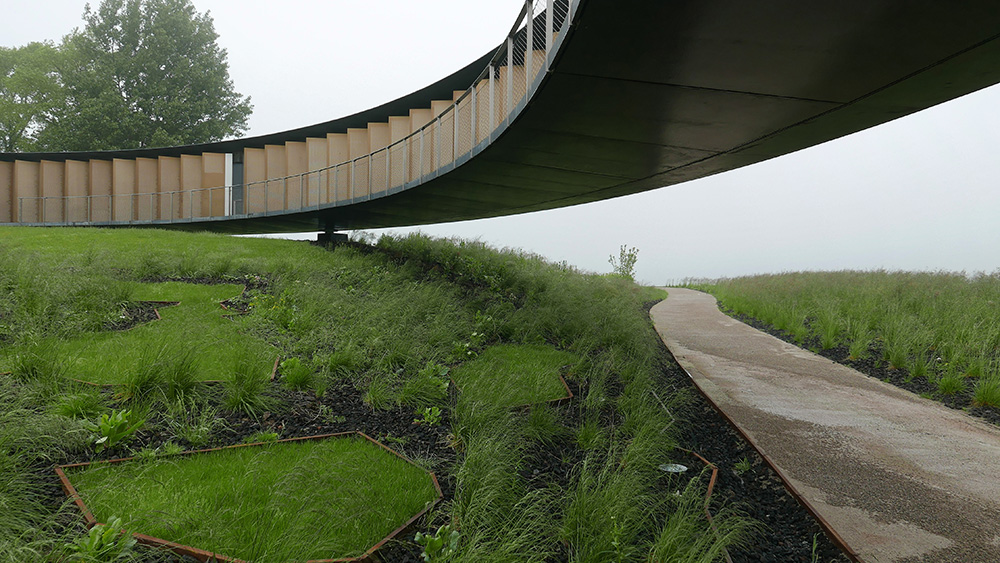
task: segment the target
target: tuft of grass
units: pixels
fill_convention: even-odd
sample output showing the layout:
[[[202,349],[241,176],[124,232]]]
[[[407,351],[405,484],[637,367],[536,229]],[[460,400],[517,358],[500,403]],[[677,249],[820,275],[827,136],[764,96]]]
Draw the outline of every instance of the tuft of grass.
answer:
[[[255,418],[260,414],[276,406],[276,401],[264,393],[270,385],[270,380],[267,367],[269,363],[268,358],[257,353],[250,349],[246,349],[232,360],[232,367],[228,377],[224,382],[224,391],[223,406],[229,410],[242,412]]]
[[[65,395],[61,395],[51,407],[51,412],[62,416],[79,419],[85,419],[94,418],[98,416],[107,409],[104,398],[99,390],[94,389]]]
[[[293,357],[282,361],[279,368],[283,383],[287,388],[297,390],[305,390],[313,387],[315,378],[312,367],[298,358]]]
[[[964,375],[950,370],[949,372],[941,376],[937,383],[938,391],[941,395],[953,395],[965,391],[967,386]]]
[[[560,438],[568,434],[568,429],[561,424],[558,412],[547,404],[535,404],[530,407],[525,421],[524,432],[526,437],[547,447],[552,445]]]
[[[991,378],[983,378],[978,380],[973,391],[973,404],[976,406],[985,407],[1000,408],[1000,378],[994,376]]]
[[[192,448],[199,448],[208,444],[214,433],[225,425],[224,419],[219,417],[216,409],[206,404],[198,402],[194,397],[179,396],[175,399],[166,403],[166,410],[168,426],[175,437],[187,442]]]
[[[509,406],[518,406],[555,400],[565,396],[566,391],[559,379],[560,370],[565,366],[577,363],[578,356],[543,345],[522,345],[504,344],[489,347],[476,358],[457,368],[452,372],[462,394],[471,396],[480,401]]]
[[[598,420],[592,419],[584,422],[577,428],[575,438],[577,444],[583,451],[592,451],[604,448],[606,444],[606,432],[601,426]]]
[[[400,404],[416,408],[425,408],[435,406],[443,406],[447,403],[449,382],[447,378],[449,371],[448,367],[429,361],[416,375],[406,380],[400,389],[398,399]]]
[[[365,393],[362,398],[364,403],[368,405],[373,410],[384,410],[389,408],[396,403],[396,398],[388,378],[384,376],[374,378],[369,384]]]

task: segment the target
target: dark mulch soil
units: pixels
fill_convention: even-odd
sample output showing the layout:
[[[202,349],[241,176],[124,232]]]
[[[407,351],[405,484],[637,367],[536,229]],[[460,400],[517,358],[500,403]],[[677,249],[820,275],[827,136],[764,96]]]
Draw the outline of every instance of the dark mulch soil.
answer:
[[[161,303],[138,301],[139,302],[129,302],[122,305],[122,309],[119,318],[105,323],[101,328],[105,331],[124,331],[139,325],[156,320],[158,319],[156,309],[165,305]]]
[[[938,392],[938,386],[924,377],[915,377],[908,370],[891,368],[884,358],[883,349],[876,343],[871,344],[866,358],[854,359],[850,358],[849,350],[845,345],[823,350],[818,337],[812,336],[800,343],[790,333],[778,329],[755,318],[737,313],[720,305],[722,312],[761,331],[776,337],[784,341],[807,349],[830,360],[852,368],[864,374],[922,396],[940,402],[953,409],[962,410],[987,422],[1000,426],[1000,408],[973,406],[972,380],[968,384],[965,390],[950,394],[942,394]]]

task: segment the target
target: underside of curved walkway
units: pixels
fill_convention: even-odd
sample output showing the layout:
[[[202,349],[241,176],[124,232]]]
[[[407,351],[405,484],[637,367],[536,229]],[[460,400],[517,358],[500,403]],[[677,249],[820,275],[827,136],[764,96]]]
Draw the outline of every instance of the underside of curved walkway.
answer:
[[[986,563],[1000,560],[1000,430],[960,412],[924,399],[767,335],[721,313],[713,296],[691,290],[670,288],[668,297],[649,312],[659,335],[696,384],[777,468],[786,481],[841,538],[860,560],[872,563],[907,562]]]
[[[1000,13],[994,1],[910,2],[875,0],[833,2],[706,0],[529,0],[511,33],[496,52],[418,92],[353,116],[271,135],[194,146],[80,153],[0,154],[0,223],[42,225],[145,226],[230,232],[266,232],[355,229],[427,224],[530,212],[602,200],[689,181],[773,158],[883,123],[1000,82]]]

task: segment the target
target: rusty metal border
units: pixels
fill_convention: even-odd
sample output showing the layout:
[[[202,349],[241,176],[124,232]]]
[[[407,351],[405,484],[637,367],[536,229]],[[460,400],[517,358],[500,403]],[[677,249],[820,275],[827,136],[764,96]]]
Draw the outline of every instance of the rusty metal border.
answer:
[[[377,551],[411,527],[443,499],[443,492],[434,472],[422,468],[405,456],[360,431],[350,431],[335,433],[291,438],[270,442],[260,442],[181,452],[174,456],[186,456],[243,447],[258,447],[264,445],[304,441],[316,441],[333,438],[352,436],[358,436],[419,469],[429,475],[437,495],[436,499],[429,503],[420,511],[359,556],[346,558],[309,560],[305,563],[374,563],[378,561]],[[243,560],[139,533],[131,534],[141,544],[163,548],[183,556],[190,556],[201,562],[251,563]],[[54,467],[63,490],[83,514],[88,529],[100,524],[86,505],[66,474],[65,470],[100,464],[108,464],[132,461],[138,459],[135,456],[90,462],[60,465]]]

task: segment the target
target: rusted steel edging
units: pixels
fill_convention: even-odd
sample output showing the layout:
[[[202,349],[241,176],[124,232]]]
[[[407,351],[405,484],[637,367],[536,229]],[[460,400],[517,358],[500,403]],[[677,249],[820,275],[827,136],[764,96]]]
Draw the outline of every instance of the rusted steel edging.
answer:
[[[705,497],[705,503],[704,510],[706,517],[711,529],[718,535],[718,531],[709,508],[710,499],[714,489],[718,474],[718,469],[716,465],[694,451],[679,447],[675,449],[685,452],[699,459],[703,464],[711,469],[711,475]],[[723,547],[723,554],[727,563],[733,563],[731,556],[727,549]]]
[[[314,441],[351,436],[356,436],[377,446],[405,462],[421,469],[430,476],[437,496],[420,511],[359,556],[347,558],[310,560],[305,563],[373,563],[378,560],[376,552],[413,525],[443,499],[443,492],[434,472],[421,468],[404,455],[381,443],[360,431],[351,431],[327,434],[284,439],[273,442],[260,442],[181,452],[170,457],[183,456],[188,457],[193,455],[244,447],[258,447],[264,445],[305,441]],[[251,563],[243,560],[139,533],[131,534],[140,543],[150,546],[164,548],[180,555],[192,557],[201,562]],[[88,529],[100,524],[86,505],[66,474],[65,470],[100,464],[122,463],[138,459],[131,457],[72,464],[56,465],[55,470],[64,491],[83,513]]]
[[[794,486],[779,468],[761,449],[741,427],[726,413],[714,401],[698,384],[696,378],[692,377],[692,372],[701,373],[695,366],[686,360],[677,358],[665,343],[664,344],[670,355],[683,370],[700,394],[723,418],[757,453],[779,478],[790,495],[814,517],[831,541],[852,561],[856,563],[867,563],[857,553],[836,531],[832,526]]]

